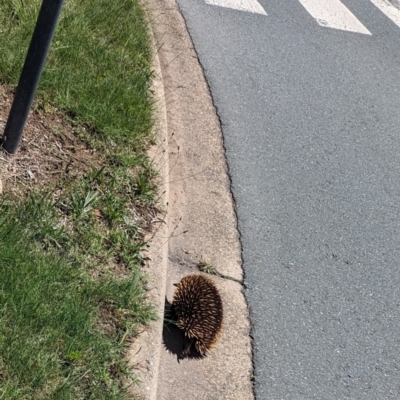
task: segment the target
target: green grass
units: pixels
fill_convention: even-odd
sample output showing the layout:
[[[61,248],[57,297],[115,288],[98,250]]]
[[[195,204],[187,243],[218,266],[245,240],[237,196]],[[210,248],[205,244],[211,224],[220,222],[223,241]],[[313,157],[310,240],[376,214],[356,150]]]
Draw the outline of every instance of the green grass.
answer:
[[[125,140],[132,145],[132,134],[139,146],[148,139],[148,133],[152,123],[152,112],[149,96],[149,87],[151,50],[149,36],[145,26],[143,12],[136,0],[109,1],[105,0],[66,0],[44,72],[39,87],[39,99],[45,106],[49,100],[61,108],[67,110],[78,120],[93,127],[108,140]],[[0,80],[17,82],[42,0],[7,0],[0,3]]]
[[[62,14],[33,108],[44,116],[61,111],[69,118],[79,139],[85,142],[94,154],[87,158],[92,168],[72,179],[66,173],[39,190],[34,188],[21,199],[5,193],[0,207],[0,399],[123,399],[130,374],[124,361],[126,346],[135,335],[138,327],[155,317],[146,299],[145,278],[141,270],[141,252],[147,245],[142,239],[156,204],[153,166],[144,153],[153,139],[151,134],[153,105],[150,91],[151,67],[151,45],[143,13],[136,0],[122,0],[115,2],[100,0],[66,0]],[[42,0],[9,0],[0,2],[0,83],[16,85],[40,5]]]
[[[128,276],[116,280],[112,275],[96,279],[86,270],[51,251],[43,252],[36,235],[47,237],[46,226],[58,224],[55,216],[48,214],[38,221],[37,214],[49,209],[46,199],[36,202],[31,200],[17,210],[3,203],[0,221],[0,367],[1,382],[0,387],[1,399],[76,399],[85,398],[102,399],[123,398],[123,380],[126,370],[123,354],[127,335],[134,325],[146,322],[151,312],[144,299],[140,273],[137,269]],[[109,330],[104,326],[109,324]]]

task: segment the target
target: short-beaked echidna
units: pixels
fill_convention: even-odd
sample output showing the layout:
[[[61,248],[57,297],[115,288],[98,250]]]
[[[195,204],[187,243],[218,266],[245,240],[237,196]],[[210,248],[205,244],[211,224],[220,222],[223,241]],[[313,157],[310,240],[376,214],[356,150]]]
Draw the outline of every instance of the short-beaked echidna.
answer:
[[[183,332],[184,340],[182,352],[180,358],[188,357],[193,343],[198,353],[204,356],[217,341],[221,331],[223,316],[223,307],[220,295],[213,281],[209,278],[203,275],[196,274],[184,277],[178,284],[173,298],[172,307],[173,316],[177,325]]]

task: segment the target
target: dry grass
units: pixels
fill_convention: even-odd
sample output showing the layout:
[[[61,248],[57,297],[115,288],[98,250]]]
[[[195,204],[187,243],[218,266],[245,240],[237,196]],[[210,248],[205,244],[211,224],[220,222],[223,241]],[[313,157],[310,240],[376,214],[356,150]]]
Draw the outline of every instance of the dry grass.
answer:
[[[3,183],[3,190],[19,197],[34,187],[39,188],[55,186],[58,182],[66,176],[71,180],[83,175],[99,164],[95,150],[89,148],[85,142],[79,139],[85,128],[76,126],[69,122],[64,114],[53,108],[45,113],[39,110],[33,110],[29,116],[19,150],[15,155],[9,155],[0,146],[0,177]],[[0,136],[2,136],[13,98],[14,93],[10,86],[0,84]]]

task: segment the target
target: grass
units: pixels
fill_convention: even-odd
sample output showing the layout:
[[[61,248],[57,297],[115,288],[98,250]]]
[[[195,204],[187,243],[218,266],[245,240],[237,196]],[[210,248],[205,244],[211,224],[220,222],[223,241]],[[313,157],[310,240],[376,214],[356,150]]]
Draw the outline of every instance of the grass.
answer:
[[[134,380],[124,359],[126,348],[140,327],[155,316],[146,298],[145,277],[141,269],[141,252],[147,245],[143,238],[156,208],[155,172],[144,152],[153,141],[151,133],[153,104],[150,91],[151,67],[151,47],[143,12],[136,0],[122,0],[115,2],[100,0],[66,0],[62,15],[34,104],[34,112],[44,118],[62,113],[73,127],[77,140],[84,143],[88,151],[87,168],[73,175],[69,174],[67,165],[65,172],[17,196],[6,192],[0,203],[0,399],[125,399],[127,385]],[[18,79],[41,1],[37,0],[11,0],[0,3],[0,83],[14,86]]]
[[[115,145],[112,140],[125,141],[133,146],[132,134],[136,140],[139,147],[148,140],[148,135],[152,122],[152,115],[149,99],[148,85],[151,74],[150,64],[151,50],[148,32],[144,27],[143,12],[137,0],[125,0],[114,2],[103,0],[66,0],[52,46],[48,61],[39,86],[39,100],[37,104],[46,108],[51,101],[61,108],[67,110],[79,121],[95,128],[96,133],[103,135],[102,139],[109,141],[108,145]],[[9,0],[0,5],[0,80],[17,82],[42,0]]]
[[[144,301],[140,271],[136,270],[124,279],[116,279],[110,275],[96,280],[85,270],[73,265],[66,259],[51,252],[43,252],[34,235],[43,234],[43,228],[48,224],[56,224],[57,220],[48,215],[38,223],[36,214],[41,208],[48,209],[44,199],[40,205],[32,201],[25,203],[26,210],[13,211],[13,207],[2,204],[2,214],[0,222],[0,273],[2,277],[0,287],[0,352],[1,356],[0,367],[1,383],[0,387],[2,398],[13,399],[39,398],[43,399],[122,398],[122,377],[127,369],[123,356],[125,335],[130,325],[146,322],[150,310]],[[102,324],[109,324],[110,328],[106,330]]]

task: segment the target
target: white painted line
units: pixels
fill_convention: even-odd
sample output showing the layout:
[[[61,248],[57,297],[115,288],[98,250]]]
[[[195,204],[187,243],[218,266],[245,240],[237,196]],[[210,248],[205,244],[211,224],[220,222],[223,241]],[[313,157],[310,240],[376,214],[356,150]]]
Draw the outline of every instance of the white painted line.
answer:
[[[373,4],[389,18],[399,27],[400,27],[400,10],[388,1],[386,0],[370,0]]]
[[[206,0],[206,3],[209,4],[227,8],[254,13],[265,15],[267,14],[261,5],[255,0]]]
[[[299,0],[304,7],[313,17],[319,25],[331,28],[364,34],[371,35],[367,28],[355,17],[347,7],[338,0]]]

